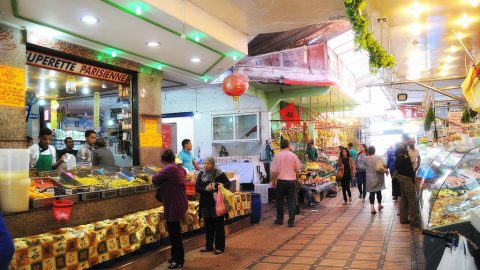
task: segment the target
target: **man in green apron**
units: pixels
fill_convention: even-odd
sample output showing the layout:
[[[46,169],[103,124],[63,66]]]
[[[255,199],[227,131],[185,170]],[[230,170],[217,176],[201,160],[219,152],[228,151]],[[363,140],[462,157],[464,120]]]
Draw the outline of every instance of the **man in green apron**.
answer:
[[[60,166],[64,161],[65,155],[63,156],[57,161],[56,156],[56,149],[54,146],[50,145],[52,137],[52,131],[47,128],[42,128],[39,133],[39,143],[33,145],[29,147],[30,155],[30,168],[35,168],[39,171],[49,171],[54,170]]]

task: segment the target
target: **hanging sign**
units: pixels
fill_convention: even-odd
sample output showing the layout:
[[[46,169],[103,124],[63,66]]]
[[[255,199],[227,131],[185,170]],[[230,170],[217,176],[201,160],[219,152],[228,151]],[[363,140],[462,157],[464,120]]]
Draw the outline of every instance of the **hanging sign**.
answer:
[[[166,124],[162,124],[162,149],[171,149],[171,125]]]
[[[26,93],[25,82],[25,73],[24,69],[0,65],[0,105],[24,108],[25,106],[25,97]]]
[[[51,129],[56,129],[57,127],[57,120],[58,122],[57,114],[57,110],[59,106],[59,104],[56,100],[52,100],[50,101],[51,107],[51,116],[50,114]]]
[[[140,133],[140,146],[143,147],[161,147],[162,145],[162,134],[158,133],[158,125],[159,119],[147,119],[149,118],[145,119],[145,131],[142,133]]]
[[[67,77],[66,88],[66,93],[71,94],[75,94],[76,92],[76,80],[75,76],[69,76]]]
[[[94,92],[94,129],[99,128],[100,124],[99,126],[100,107],[100,93],[98,92]]]
[[[464,130],[463,131],[461,119],[463,112],[462,110],[455,110],[451,109],[448,113],[448,121],[452,123],[449,124],[448,130],[449,132],[461,134]]]
[[[57,70],[60,71],[98,79],[108,81],[119,83],[129,83],[129,76],[128,74],[111,70],[97,67],[53,56],[46,54],[40,53],[33,51],[27,50],[27,64],[40,67]]]

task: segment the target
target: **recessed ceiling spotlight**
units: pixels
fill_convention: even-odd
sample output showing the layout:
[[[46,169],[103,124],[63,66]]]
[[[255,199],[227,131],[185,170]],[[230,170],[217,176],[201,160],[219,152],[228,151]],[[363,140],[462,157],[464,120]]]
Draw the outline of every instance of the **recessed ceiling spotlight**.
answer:
[[[99,22],[99,19],[95,17],[88,15],[83,17],[82,16],[81,21],[87,24],[95,24]]]
[[[103,89],[107,88],[107,85],[106,84],[102,82],[101,87]]]
[[[114,50],[111,54],[112,57],[116,57],[117,55],[117,54]]]
[[[202,61],[202,59],[197,57],[193,57],[195,58],[191,58],[190,61],[194,63],[198,63]]]
[[[160,70],[162,70],[163,66],[162,68],[162,65],[158,65],[157,69]]]
[[[52,88],[56,88],[57,85],[55,81],[50,81],[49,83],[49,87]]]
[[[135,10],[135,12],[137,15],[141,15],[142,14],[142,10],[140,6],[137,6]]]
[[[208,82],[208,78],[204,78],[204,82],[207,83]]]
[[[200,41],[200,38],[197,34],[194,38],[195,41],[198,42]]]
[[[160,45],[160,43],[159,42],[151,41],[149,42],[147,42],[146,45],[150,47],[156,47]]]
[[[82,93],[85,94],[89,94],[90,90],[89,90],[88,86],[84,86],[82,89]]]
[[[236,61],[238,57],[236,56],[238,55],[233,55],[232,57],[234,61]]]

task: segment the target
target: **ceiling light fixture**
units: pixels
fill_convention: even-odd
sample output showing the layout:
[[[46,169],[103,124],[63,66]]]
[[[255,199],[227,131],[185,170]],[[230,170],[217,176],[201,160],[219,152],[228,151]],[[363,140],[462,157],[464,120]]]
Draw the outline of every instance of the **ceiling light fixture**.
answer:
[[[465,0],[468,2],[473,6],[471,7],[477,7],[479,4],[479,0]]]
[[[238,57],[236,56],[238,55],[233,55],[232,58],[235,62],[236,61]]]
[[[458,48],[456,46],[452,45],[451,45],[448,50],[448,52],[452,53],[452,54],[458,51]]]
[[[142,10],[140,6],[137,6],[135,10],[136,15],[141,15],[142,14]]]
[[[82,93],[85,94],[89,94],[90,90],[89,90],[88,86],[84,86],[82,89]]]
[[[474,19],[470,17],[465,13],[464,13],[461,18],[457,20],[457,24],[463,27],[464,28],[468,28],[468,27],[474,20]]]
[[[107,85],[106,84],[102,82],[101,87],[103,89],[107,88]]]
[[[147,42],[146,45],[150,47],[156,47],[160,45],[160,43],[159,42],[151,41],[149,42]]]
[[[157,69],[159,70],[163,70],[161,69],[163,68],[161,64],[159,65],[158,65]]]
[[[208,78],[204,78],[204,82],[207,83],[208,82]]]
[[[189,60],[194,63],[198,63],[202,61],[202,59],[197,57],[194,57]]]
[[[49,83],[49,87],[52,88],[56,88],[57,85],[55,81],[50,81]]]
[[[417,1],[415,1],[411,7],[410,6],[409,12],[413,17],[418,18],[425,10],[426,9],[424,5],[422,5]]]
[[[111,54],[112,57],[116,57],[117,55],[117,54],[114,50]]]
[[[200,38],[197,34],[194,38],[195,41],[198,42],[200,41]]]
[[[451,63],[453,61],[453,57],[451,55],[447,55],[445,59],[444,60],[445,63]]]
[[[87,24],[95,24],[99,22],[99,19],[95,17],[88,15],[87,16],[83,16],[81,19],[81,21]]]

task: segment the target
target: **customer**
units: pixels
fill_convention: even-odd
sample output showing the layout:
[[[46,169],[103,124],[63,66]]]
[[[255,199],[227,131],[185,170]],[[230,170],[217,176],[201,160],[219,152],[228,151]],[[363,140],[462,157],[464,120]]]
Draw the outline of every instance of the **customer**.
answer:
[[[182,166],[188,170],[189,172],[193,172],[196,168],[196,170],[200,170],[201,168],[200,167],[195,160],[195,159],[191,151],[192,151],[192,145],[191,140],[185,138],[182,142],[182,150],[179,154],[179,158],[182,162]]]
[[[393,201],[397,201],[399,196],[401,195],[400,188],[398,181],[396,177],[395,168],[395,158],[396,148],[398,148],[394,145],[393,144],[387,152],[387,165],[389,169],[391,178],[392,178],[392,195]]]
[[[366,151],[368,147],[364,144],[360,144],[359,147],[359,151],[355,160],[356,176],[358,189],[359,191],[359,198],[362,199],[362,202],[365,202],[366,190],[366,166],[365,161],[367,157]]]
[[[184,260],[184,251],[181,232],[181,221],[185,215],[188,208],[188,203],[185,188],[185,181],[186,171],[181,167],[175,164],[175,156],[172,150],[167,149],[162,154],[161,159],[164,165],[163,169],[152,177],[152,181],[155,186],[158,187],[157,192],[164,206],[164,217],[167,222],[167,229],[170,236],[171,246],[171,256],[169,263],[168,269],[183,268]]]
[[[306,151],[308,158],[309,161],[317,161],[318,157],[318,153],[316,147],[315,149],[314,144],[313,142],[309,142],[307,146],[307,150]]]
[[[352,159],[355,160],[357,155],[357,151],[354,148],[354,147],[353,143],[349,143],[348,146],[348,150]]]
[[[272,178],[271,183],[272,187],[276,189],[276,219],[273,224],[279,225],[283,225],[284,213],[284,203],[285,195],[287,198],[289,219],[288,217],[288,226],[293,227],[295,222],[296,194],[296,183],[300,173],[300,162],[298,158],[291,150],[289,141],[283,138],[280,143],[281,150],[279,154],[275,155],[271,165]]]
[[[415,148],[415,142],[416,141],[412,140],[409,145],[408,148],[408,152],[411,159],[413,169],[415,172],[415,174],[418,170],[421,162],[421,158],[418,149]]]
[[[78,161],[83,162],[92,162],[94,147],[94,145],[96,141],[96,132],[93,130],[87,130],[85,133],[85,138],[86,142],[81,146],[80,146],[78,150],[77,157]]]
[[[96,140],[95,145],[95,149],[93,153],[93,157],[92,164],[93,166],[110,167],[114,167],[116,166],[115,161],[113,154],[106,146],[104,139],[100,138]]]
[[[400,220],[402,224],[408,224],[409,222],[412,227],[416,226],[417,218],[417,208],[415,198],[415,184],[414,186],[415,173],[413,169],[411,160],[407,148],[410,141],[409,136],[404,134],[402,137],[402,143],[396,150],[396,157],[395,166],[397,175],[396,177],[400,185],[401,194],[400,215]]]
[[[375,153],[376,150],[374,146],[370,146],[368,149],[368,156],[365,161],[366,169],[366,188],[369,193],[369,198],[371,209],[371,214],[376,214],[375,207],[374,208],[375,195],[377,195],[378,209],[380,211],[384,208],[381,203],[382,201],[382,196],[381,191],[385,189],[385,179],[384,174],[388,172],[386,165],[384,165],[380,157],[376,156]]]
[[[15,251],[14,246],[11,235],[10,234],[3,220],[3,216],[1,212],[0,214],[0,270],[4,270],[8,269],[11,260]]]
[[[350,190],[350,186],[352,179],[352,175],[356,174],[353,159],[351,158],[350,153],[347,148],[343,148],[340,153],[340,156],[338,161],[344,169],[343,177],[340,181],[342,187],[342,191],[344,200],[343,206],[347,204],[347,192],[348,194],[348,202],[352,202],[351,192]]]
[[[214,195],[218,190],[218,187],[222,185],[228,189],[230,186],[230,182],[225,173],[215,167],[215,158],[209,157],[205,160],[204,169],[198,174],[196,184],[196,190],[200,195],[199,209],[200,208],[199,216],[204,219],[206,234],[206,243],[204,248],[199,251],[202,252],[207,252],[214,251],[215,256],[223,253],[225,249],[225,239],[224,220],[226,216],[217,216],[216,211]],[[215,250],[214,247],[214,241],[215,243]]]

